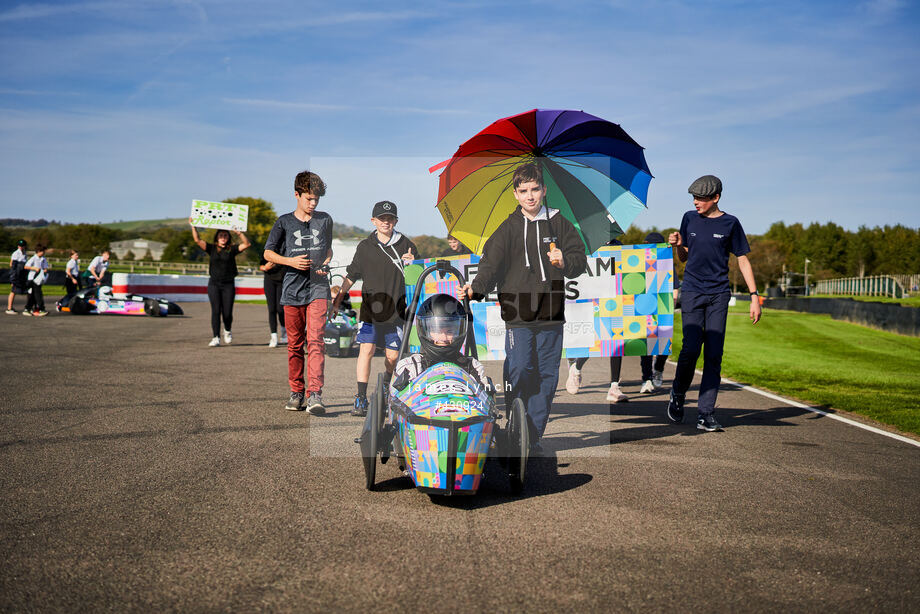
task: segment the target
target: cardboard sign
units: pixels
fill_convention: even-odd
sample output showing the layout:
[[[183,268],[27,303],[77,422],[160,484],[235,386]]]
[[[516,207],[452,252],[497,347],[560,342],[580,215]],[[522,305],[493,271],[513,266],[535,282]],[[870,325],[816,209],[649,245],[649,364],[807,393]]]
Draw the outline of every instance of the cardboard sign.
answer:
[[[638,245],[605,246],[587,257],[587,271],[577,278],[565,281],[566,302],[563,347],[566,358],[584,357],[670,355],[674,313],[672,248],[666,244],[642,244]],[[505,327],[495,293],[488,297],[491,301],[471,302],[476,343],[480,361],[504,359]],[[458,298],[459,283],[451,274],[444,279],[428,276],[419,303],[432,294],[446,293]],[[422,270],[437,259],[416,260],[405,269],[407,301],[411,299]],[[470,280],[475,276],[480,256],[469,255],[446,258]],[[419,351],[417,332],[414,326],[409,340],[412,352]]]
[[[238,231],[246,231],[248,227],[248,206],[239,204],[193,200],[191,212],[192,224],[198,227],[214,229],[224,229]]]

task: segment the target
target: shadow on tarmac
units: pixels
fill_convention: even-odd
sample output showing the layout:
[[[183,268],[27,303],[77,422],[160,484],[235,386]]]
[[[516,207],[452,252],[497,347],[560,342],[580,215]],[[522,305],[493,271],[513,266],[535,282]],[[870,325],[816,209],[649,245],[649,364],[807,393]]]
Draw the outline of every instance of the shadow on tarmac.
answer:
[[[631,398],[630,402],[606,403],[610,416],[617,420],[609,431],[571,431],[554,434],[547,442],[554,450],[565,451],[582,450],[626,443],[643,443],[651,445],[682,445],[674,436],[691,437],[708,434],[696,428],[696,409],[694,405],[687,407],[683,422],[675,425],[668,422],[665,414],[666,406],[664,399],[656,399],[659,393]],[[801,408],[783,405],[765,409],[748,409],[724,407],[717,407],[716,414],[725,431],[738,426],[796,427],[792,419],[807,414],[813,419],[819,419],[824,417]],[[605,410],[596,403],[554,403],[552,421],[597,414]]]

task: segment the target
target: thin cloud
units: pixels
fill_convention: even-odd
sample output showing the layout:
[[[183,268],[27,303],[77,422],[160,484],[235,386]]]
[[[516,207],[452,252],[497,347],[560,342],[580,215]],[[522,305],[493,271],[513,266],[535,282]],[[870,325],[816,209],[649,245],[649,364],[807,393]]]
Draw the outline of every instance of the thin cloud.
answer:
[[[22,4],[0,14],[0,22],[7,22],[39,19],[75,13],[103,11],[123,8],[125,4],[116,2],[93,2],[89,3],[62,5],[36,4]]]
[[[470,110],[445,108],[444,109],[403,106],[390,107],[382,106],[358,106],[279,101],[275,100],[257,99],[223,98],[223,101],[232,104],[299,111],[376,111],[394,113],[431,115],[462,115],[471,114]]]

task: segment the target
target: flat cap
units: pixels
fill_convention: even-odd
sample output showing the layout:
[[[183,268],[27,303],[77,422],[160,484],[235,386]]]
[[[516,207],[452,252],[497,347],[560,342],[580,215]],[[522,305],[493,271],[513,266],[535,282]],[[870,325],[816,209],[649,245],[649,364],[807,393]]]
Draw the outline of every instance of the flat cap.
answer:
[[[689,186],[688,191],[691,195],[698,197],[712,197],[722,192],[722,183],[720,179],[713,175],[706,175],[697,179]]]

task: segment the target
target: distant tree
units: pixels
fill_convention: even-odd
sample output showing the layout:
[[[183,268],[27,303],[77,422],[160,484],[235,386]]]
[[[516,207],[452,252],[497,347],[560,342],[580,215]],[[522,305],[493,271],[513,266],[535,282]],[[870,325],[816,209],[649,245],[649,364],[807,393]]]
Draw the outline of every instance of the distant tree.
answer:
[[[173,227],[174,226],[161,226],[144,238],[146,238],[163,243],[168,243],[176,236],[181,234],[185,229]]]
[[[192,240],[191,230],[188,229],[181,232],[168,242],[165,248],[162,256],[162,260],[168,262],[194,261],[201,260],[205,254]]]
[[[135,254],[132,250],[128,250],[120,260],[128,261],[132,261],[137,260],[137,258]]]
[[[2,225],[0,225],[0,252],[2,252],[2,257],[4,258],[16,248],[16,244],[18,240],[15,236]],[[3,266],[7,265],[8,261],[3,265]]]
[[[108,248],[111,242],[118,240],[122,237],[120,232],[95,224],[68,224],[58,228],[55,233],[55,247],[63,250],[74,249],[81,253],[91,257]]]
[[[878,239],[873,247],[876,256],[876,260],[873,274],[910,274],[920,272],[920,229],[911,229],[899,224],[895,226],[888,226],[878,229]]]
[[[153,261],[153,257],[151,253],[150,249],[147,249],[143,256],[138,259],[145,262],[149,262]]]
[[[879,243],[880,233],[875,229],[870,229],[865,226],[860,226],[857,233],[849,233],[847,251],[847,276],[856,276],[860,277],[871,274],[875,267],[876,256],[875,251],[877,246],[881,247]]]
[[[275,212],[272,203],[260,198],[244,196],[239,196],[234,198],[226,199],[222,202],[226,202],[247,205],[249,208],[247,236],[253,245],[243,254],[249,261],[258,261],[264,250],[264,246],[270,231],[278,216]]]
[[[446,238],[444,239],[428,235],[419,235],[412,238],[419,251],[418,256],[423,258],[436,257],[441,255],[449,247]]]
[[[780,246],[776,241],[755,236],[751,236],[749,240],[751,251],[748,256],[753,268],[758,289],[763,289],[772,285],[776,285],[781,278],[785,257]]]
[[[341,239],[355,238],[359,238],[363,239],[369,235],[371,231],[366,229],[355,226],[341,224],[334,222],[333,225],[333,237]]]

